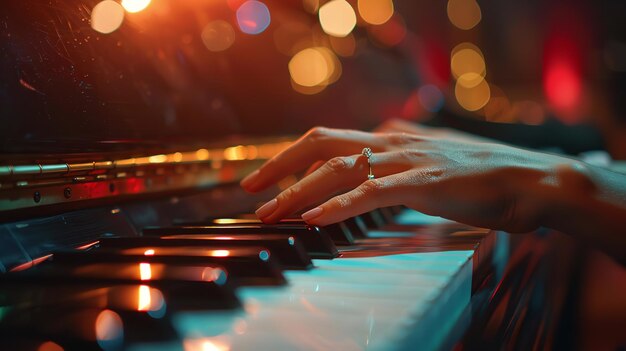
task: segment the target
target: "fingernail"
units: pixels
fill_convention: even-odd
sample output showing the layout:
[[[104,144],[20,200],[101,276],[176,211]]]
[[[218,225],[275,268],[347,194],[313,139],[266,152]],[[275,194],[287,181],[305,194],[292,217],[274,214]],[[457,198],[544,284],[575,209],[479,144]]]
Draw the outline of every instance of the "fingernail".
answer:
[[[324,208],[318,207],[315,208],[310,210],[302,214],[301,218],[306,221],[308,222],[308,221],[313,219],[316,218],[322,214]]]
[[[259,173],[259,171],[258,169],[256,170],[241,180],[240,185],[245,188],[247,188],[254,183],[255,180]]]
[[[262,206],[258,209],[255,212],[258,218],[263,218],[268,216],[275,211],[278,207],[277,199],[273,199]]]

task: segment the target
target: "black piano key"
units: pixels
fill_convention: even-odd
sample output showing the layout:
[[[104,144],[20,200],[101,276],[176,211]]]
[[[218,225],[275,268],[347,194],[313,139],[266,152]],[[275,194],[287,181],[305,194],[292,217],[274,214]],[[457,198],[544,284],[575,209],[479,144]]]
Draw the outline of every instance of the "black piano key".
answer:
[[[328,259],[337,257],[339,253],[335,245],[326,231],[321,231],[318,227],[286,224],[278,225],[252,224],[243,224],[241,225],[217,225],[168,227],[144,228],[143,233],[146,236],[194,235],[216,234],[229,235],[256,234],[278,234],[294,236],[300,240],[311,257]]]
[[[388,208],[394,217],[400,214],[406,210],[406,207],[405,207],[401,205],[398,205],[389,207]]]
[[[144,263],[166,265],[163,273],[167,279],[176,279],[176,277],[188,275],[194,279],[195,269],[208,268],[216,268],[223,269],[228,277],[241,285],[282,285],[286,283],[280,266],[267,249],[252,247],[223,247],[207,250],[195,247],[155,247],[147,249],[142,248],[114,249],[96,248],[89,250],[77,250],[54,252],[49,265],[75,265],[81,267],[81,272],[86,270],[83,264],[106,264],[122,263],[138,265]],[[180,271],[175,270],[180,265]],[[133,277],[124,277],[128,280]],[[172,274],[171,278],[166,274]]]
[[[240,235],[234,236],[212,235],[194,235],[162,237],[134,237],[112,238],[103,239],[98,243],[97,247],[106,249],[117,248],[129,248],[133,247],[138,248],[143,247],[147,250],[150,247],[173,247],[182,246],[211,249],[212,248],[228,246],[231,247],[264,247],[270,250],[270,254],[277,259],[283,268],[288,269],[310,269],[313,265],[310,257],[298,239],[292,236],[282,235]]]
[[[390,225],[395,223],[395,214],[392,209],[391,207],[382,207],[384,208],[379,208],[378,210],[382,217],[385,224],[386,225]]]
[[[364,213],[364,214],[358,216],[362,218],[365,224],[368,229],[379,229],[383,227],[387,224],[384,217],[380,212],[378,209]]]
[[[345,225],[349,228],[354,238],[362,239],[367,237],[368,230],[366,224],[360,216],[349,218],[344,221]]]
[[[0,276],[0,284],[3,288],[2,301],[11,302],[11,295],[6,293],[12,286],[14,291],[20,291],[17,287],[24,287],[23,294],[32,298],[33,303],[41,305],[48,301],[56,303],[64,300],[71,300],[71,294],[67,291],[73,291],[77,293],[98,289],[112,289],[119,286],[118,291],[124,287],[137,287],[141,285],[160,290],[169,310],[181,311],[194,310],[222,310],[242,307],[234,292],[234,287],[232,283],[220,281],[145,280],[138,282],[134,279],[95,277],[84,276],[78,277],[71,274],[72,267],[61,267],[55,266],[54,269],[38,270],[34,268],[21,272],[14,272]],[[40,292],[35,294],[27,294],[28,289]],[[119,309],[119,305],[115,306]]]
[[[327,232],[333,242],[337,245],[354,245],[354,238],[349,227],[345,223],[341,222],[322,227],[316,227],[321,231]],[[259,219],[247,218],[216,218],[208,220],[204,223],[187,223],[187,225],[230,225],[263,224]],[[288,218],[280,221],[277,225],[296,225],[307,226],[306,222],[300,218]]]

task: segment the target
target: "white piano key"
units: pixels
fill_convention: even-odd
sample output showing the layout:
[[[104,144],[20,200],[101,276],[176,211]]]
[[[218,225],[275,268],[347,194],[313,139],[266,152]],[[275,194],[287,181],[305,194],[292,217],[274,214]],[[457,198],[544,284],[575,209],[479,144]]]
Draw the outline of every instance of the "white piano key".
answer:
[[[431,216],[417,211],[411,210],[405,210],[398,214],[395,218],[395,222],[398,224],[414,226],[420,225],[429,225],[445,223],[450,222],[450,221],[441,217],[435,216]]]
[[[244,304],[244,311],[180,313],[173,320],[183,339],[183,344],[135,345],[131,350],[168,350],[172,349],[199,350],[250,350],[383,350],[408,347],[400,343],[413,333],[418,340],[421,332],[414,332],[416,328],[430,331],[430,341],[421,341],[420,349],[434,349],[439,340],[469,301],[471,282],[471,258],[474,251],[451,251],[445,252],[407,254],[362,258],[347,258],[328,261],[315,261],[316,268],[311,271],[288,271],[286,276],[290,284],[282,288],[259,287],[245,287],[237,291]]]

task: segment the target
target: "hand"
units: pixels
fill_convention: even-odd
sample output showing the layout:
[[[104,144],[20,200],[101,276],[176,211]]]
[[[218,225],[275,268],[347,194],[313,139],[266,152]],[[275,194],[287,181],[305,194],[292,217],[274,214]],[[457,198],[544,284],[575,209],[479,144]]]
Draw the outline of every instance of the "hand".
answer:
[[[584,167],[577,161],[553,155],[538,153],[497,144],[454,140],[422,134],[374,133],[323,128],[314,128],[287,149],[270,160],[259,169],[242,181],[242,187],[251,192],[259,191],[275,183],[286,176],[302,170],[319,160],[325,160],[325,164],[280,194],[257,211],[257,215],[265,222],[271,223],[312,205],[319,205],[301,216],[309,223],[317,225],[331,224],[376,208],[401,204],[422,212],[477,226],[517,231],[527,231],[538,227],[545,195],[554,193],[555,184],[563,181],[564,174],[575,182],[579,178],[584,184]],[[372,160],[375,179],[367,180],[368,167],[366,158],[360,154],[364,147],[370,147],[374,152]]]
[[[490,139],[481,137],[454,129],[446,128],[438,128],[422,125],[401,119],[396,118],[387,120],[373,130],[378,133],[403,133],[434,136],[440,138],[452,139],[460,141],[481,142],[496,142]]]

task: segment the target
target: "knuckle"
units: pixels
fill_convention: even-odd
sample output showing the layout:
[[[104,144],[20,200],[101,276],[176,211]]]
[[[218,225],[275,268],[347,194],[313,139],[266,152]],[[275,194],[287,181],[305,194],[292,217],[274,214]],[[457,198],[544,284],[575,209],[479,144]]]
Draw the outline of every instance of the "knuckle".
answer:
[[[352,200],[349,196],[345,195],[340,195],[342,196],[337,196],[333,201],[335,209],[339,210],[341,209],[350,207],[352,204]]]
[[[326,169],[330,172],[335,174],[339,174],[351,168],[351,166],[349,160],[345,157],[335,157],[331,159],[326,163]]]
[[[391,133],[386,135],[387,142],[392,145],[402,145],[407,143],[409,138],[407,134],[403,133]]]
[[[405,149],[398,152],[398,155],[402,160],[412,162],[424,157],[424,153],[420,151],[412,149]]]
[[[328,135],[328,131],[329,129],[327,127],[317,126],[312,128],[306,133],[306,136],[310,139],[317,139],[322,138],[327,135]]]
[[[366,181],[359,186],[359,190],[365,195],[371,194],[375,193],[384,189],[384,182],[379,179],[371,179]]]
[[[285,190],[279,194],[278,198],[279,202],[288,202],[296,198],[296,197],[300,190],[298,185],[293,185]]]

